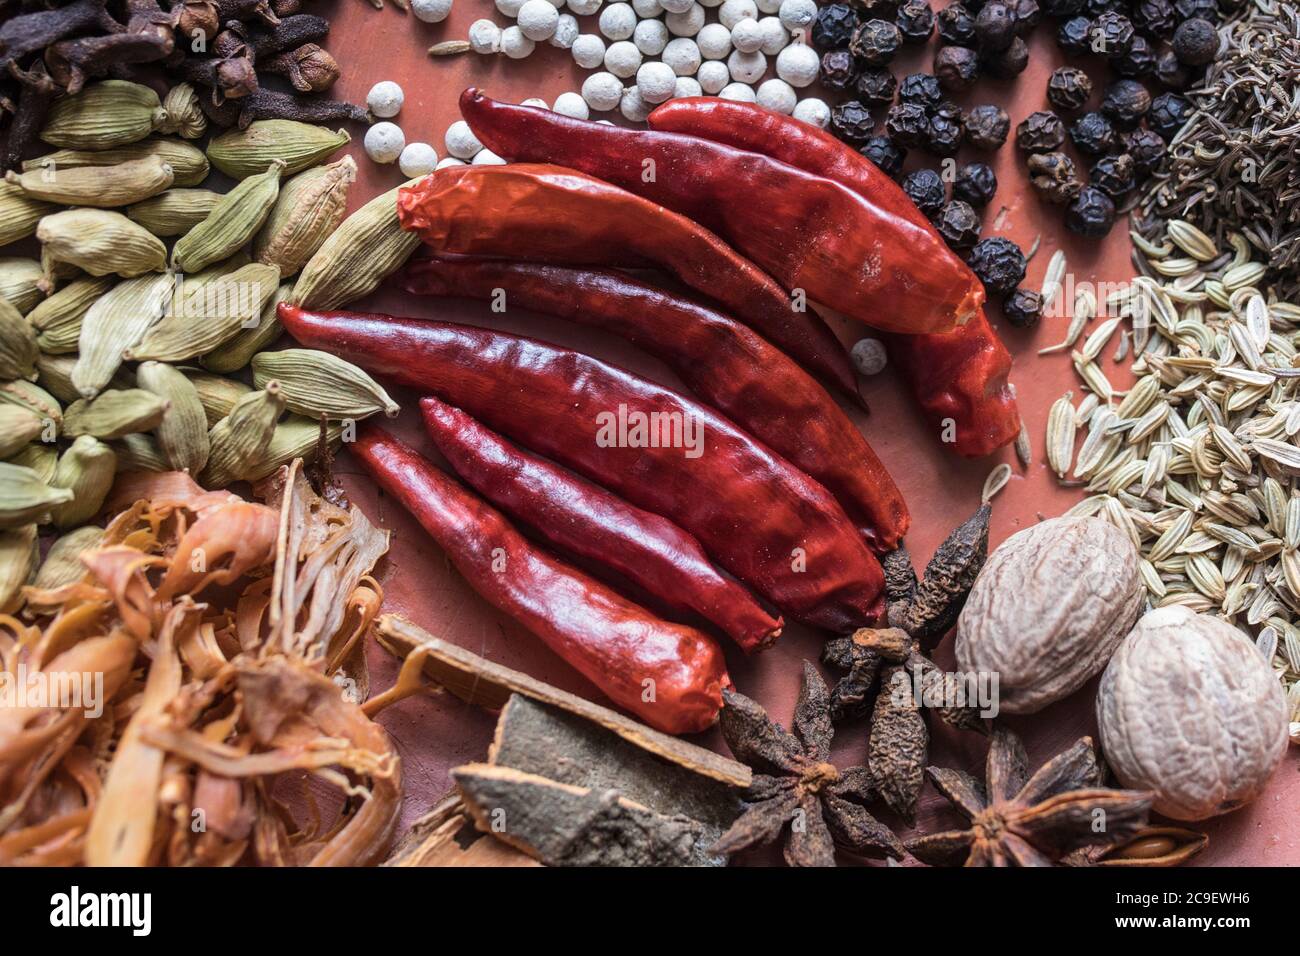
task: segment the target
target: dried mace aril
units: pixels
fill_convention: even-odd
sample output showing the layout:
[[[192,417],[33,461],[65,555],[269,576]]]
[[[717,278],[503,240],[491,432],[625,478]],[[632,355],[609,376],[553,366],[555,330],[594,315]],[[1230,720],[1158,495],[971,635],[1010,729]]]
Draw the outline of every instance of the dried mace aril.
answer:
[[[1046,94],[1049,101],[1056,108],[1067,111],[1079,110],[1087,101],[1092,92],[1092,82],[1084,71],[1075,67],[1066,66],[1055,69],[1049,78]]]
[[[1009,117],[1005,110],[995,105],[987,104],[974,107],[963,115],[966,141],[975,148],[985,150],[996,150],[1004,144],[1008,136],[1010,128]]]
[[[1032,185],[1049,202],[1060,205],[1070,202],[1078,195],[1082,185],[1077,178],[1076,168],[1073,160],[1065,153],[1056,151],[1036,154],[1029,157],[1028,164]]]
[[[1058,116],[1050,111],[1037,111],[1029,115],[1016,129],[1016,143],[1018,148],[1030,152],[1048,151],[1056,149],[1064,143],[1066,135],[1064,125]]]
[[[784,849],[785,861],[792,866],[834,866],[836,845],[861,856],[902,858],[902,846],[891,831],[872,817],[864,805],[873,797],[869,771],[861,766],[839,770],[828,762],[834,729],[830,714],[830,693],[815,667],[805,660],[801,690],[795,706],[792,734],[773,721],[758,703],[732,690],[723,690],[724,705],[720,714],[720,730],[736,758],[756,770],[751,786],[743,795],[745,810],[710,851],[727,856],[773,841],[788,828]]]
[[[865,64],[878,67],[885,66],[893,59],[902,43],[902,35],[897,26],[884,20],[872,19],[862,24],[853,35],[849,47],[855,57]]]
[[[1090,738],[1084,737],[1029,776],[1025,751],[1019,738],[1007,728],[996,728],[990,742],[984,783],[964,772],[928,766],[926,770],[934,786],[969,822],[968,829],[938,833],[906,841],[907,851],[926,864],[941,866],[1051,866],[1067,854],[1086,847],[1110,846],[1125,843],[1145,828],[1153,796],[1146,792],[1103,788],[1103,772]],[[1095,826],[1098,819],[1104,820],[1105,826]]]

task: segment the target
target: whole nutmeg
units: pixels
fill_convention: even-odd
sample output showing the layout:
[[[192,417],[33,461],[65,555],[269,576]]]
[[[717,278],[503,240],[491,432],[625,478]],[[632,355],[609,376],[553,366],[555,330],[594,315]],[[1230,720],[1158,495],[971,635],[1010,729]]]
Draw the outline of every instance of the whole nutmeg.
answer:
[[[993,552],[975,582],[957,625],[955,652],[961,671],[998,675],[1000,710],[1013,714],[1033,713],[1071,694],[1102,669],[1141,611],[1145,594],[1138,568],[1138,555],[1129,537],[1108,522],[1093,517],[1058,517],[1013,534]]]
[[[1103,752],[1123,786],[1155,792],[1154,811],[1177,820],[1201,820],[1237,809],[1258,796],[1281,761],[1288,743],[1288,718],[1285,694],[1265,658],[1245,635],[1222,619],[1178,605],[1152,610],[1139,621],[1112,658],[1098,690],[1097,713]]]

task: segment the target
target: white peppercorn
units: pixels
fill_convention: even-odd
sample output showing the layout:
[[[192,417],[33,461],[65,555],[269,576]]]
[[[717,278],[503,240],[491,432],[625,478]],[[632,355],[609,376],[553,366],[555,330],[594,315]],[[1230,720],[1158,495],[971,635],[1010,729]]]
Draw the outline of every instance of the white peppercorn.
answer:
[[[693,37],[701,30],[705,23],[706,17],[704,8],[699,3],[694,3],[683,13],[668,13],[664,20],[671,33],[676,36]]]
[[[411,10],[415,17],[423,22],[434,23],[442,22],[449,16],[454,0],[411,0]]]
[[[776,14],[780,6],[781,0],[755,0],[756,5],[760,13],[767,14]]]
[[[604,59],[604,64],[607,70],[615,76],[621,78],[627,78],[633,76],[641,64],[643,58],[639,49],[630,41],[623,40],[612,43],[607,50]]]
[[[553,36],[559,19],[558,9],[547,0],[527,0],[521,8],[518,15],[518,26],[524,36],[534,41],[546,40]]]
[[[400,127],[390,122],[382,122],[372,125],[367,131],[364,138],[364,148],[371,159],[378,163],[391,163],[398,159],[405,145],[404,135]]]
[[[775,56],[790,43],[790,35],[777,17],[769,16],[762,18],[758,22],[763,41],[760,51],[770,56]]]
[[[731,41],[734,48],[739,51],[745,53],[759,52],[763,44],[763,37],[757,20],[750,18],[745,18],[737,23],[731,30]]]
[[[778,14],[781,24],[791,33],[801,30],[809,30],[817,15],[818,9],[815,0],[781,0]]]
[[[514,59],[521,59],[530,55],[535,49],[534,41],[525,36],[518,26],[512,26],[504,29],[501,35],[501,52],[508,57]]]
[[[517,17],[519,11],[527,0],[495,0],[495,5],[498,11],[505,16],[513,19]]]
[[[622,94],[623,87],[618,77],[608,72],[598,72],[590,75],[584,80],[581,91],[583,98],[592,110],[603,112],[615,109],[619,104]]]
[[[733,82],[724,87],[718,94],[720,98],[749,103],[756,103],[756,94],[751,86],[742,82]]]
[[[708,60],[701,64],[696,73],[696,79],[705,94],[717,95],[730,81],[730,73],[725,60]]]
[[[887,356],[885,348],[880,340],[868,337],[862,339],[855,343],[851,350],[851,358],[859,373],[865,376],[874,376],[883,371],[887,363]]]
[[[673,69],[663,62],[649,62],[641,65],[636,74],[636,87],[642,100],[650,105],[664,102],[672,96],[676,83],[676,75]]]
[[[525,99],[521,103],[521,105],[548,110],[551,109],[544,99],[533,97]],[[549,2],[549,0],[544,0],[544,2]]]
[[[464,160],[470,160],[484,147],[464,120],[456,120],[447,130],[444,137],[445,146],[450,156]]]
[[[831,113],[829,105],[824,101],[815,97],[806,97],[797,103],[792,113],[794,118],[819,128],[824,129],[829,125]]]
[[[501,157],[490,150],[484,148],[477,153],[471,161],[471,165],[506,165],[506,161]]]
[[[566,92],[559,95],[554,102],[553,111],[558,114],[578,119],[587,120],[590,116],[589,107],[581,95],[575,92]]]
[[[756,100],[759,105],[776,112],[788,115],[792,113],[797,103],[797,96],[792,86],[780,79],[774,78],[763,82],[756,91]]]
[[[608,5],[601,11],[598,21],[599,30],[607,38],[611,40],[626,40],[632,36],[637,22],[636,14],[628,3],[619,2]]]
[[[699,69],[702,59],[700,50],[695,40],[683,37],[679,37],[669,42],[663,52],[662,61],[679,76],[691,76]]]
[[[701,85],[695,78],[687,76],[683,76],[676,79],[674,90],[672,98],[678,98],[697,97],[702,95],[703,91]]]
[[[676,14],[685,13],[691,9],[696,0],[660,0],[660,4],[667,13]]]
[[[803,88],[813,83],[818,77],[820,66],[820,59],[812,47],[800,42],[786,47],[777,55],[776,66],[777,75],[794,87]]]
[[[659,0],[631,0],[631,4],[635,13],[644,21],[645,20],[658,17],[663,11],[663,7]]]
[[[645,101],[639,91],[637,86],[633,85],[626,88],[623,92],[619,106],[620,111],[625,118],[633,122],[644,122],[653,107]]]
[[[454,157],[448,156],[438,162],[436,166],[438,170],[449,167],[456,166],[461,166],[468,165],[464,160]]]
[[[480,19],[473,22],[468,29],[468,39],[474,52],[481,54],[494,54],[499,52],[500,46],[501,30],[492,20]]]
[[[726,27],[719,23],[711,23],[703,26],[694,39],[703,58],[709,60],[715,60],[724,59],[731,51],[731,33]]]
[[[723,0],[695,0],[703,6],[707,8],[715,8],[720,6]]]
[[[753,83],[760,79],[767,70],[767,58],[760,52],[754,52],[746,53],[735,49],[726,61],[732,78],[743,83]]]
[[[550,45],[564,49],[569,49],[580,33],[580,27],[577,20],[573,15],[565,13],[559,15],[554,35],[547,41]]]
[[[570,49],[571,54],[576,64],[585,69],[594,69],[603,63],[606,48],[604,42],[600,37],[593,34],[580,34],[574,41]]]
[[[411,143],[406,145],[399,155],[398,164],[403,176],[410,179],[425,175],[435,170],[438,165],[438,156],[436,150],[430,145],[426,143]]]
[[[733,29],[741,20],[748,18],[758,20],[758,9],[753,0],[725,0],[719,10],[718,16],[719,22],[729,29]]]
[[[577,16],[584,16],[594,14],[601,6],[603,0],[568,0],[567,6],[572,13]]]
[[[396,116],[400,111],[404,102],[404,94],[401,86],[392,81],[382,81],[373,85],[368,93],[366,99],[367,106],[373,115],[380,118],[390,118]]]
[[[632,42],[644,55],[655,56],[662,52],[669,40],[669,32],[664,22],[654,19],[643,19],[637,24],[633,34]]]

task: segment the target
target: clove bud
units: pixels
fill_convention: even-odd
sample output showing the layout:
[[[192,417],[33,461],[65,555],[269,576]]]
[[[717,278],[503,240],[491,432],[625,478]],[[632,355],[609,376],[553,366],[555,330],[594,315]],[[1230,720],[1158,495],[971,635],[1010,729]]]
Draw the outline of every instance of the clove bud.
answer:
[[[294,50],[279,54],[263,62],[262,69],[268,73],[285,76],[296,90],[305,93],[318,93],[329,89],[339,77],[340,72],[338,64],[328,52],[316,44],[308,43]]]

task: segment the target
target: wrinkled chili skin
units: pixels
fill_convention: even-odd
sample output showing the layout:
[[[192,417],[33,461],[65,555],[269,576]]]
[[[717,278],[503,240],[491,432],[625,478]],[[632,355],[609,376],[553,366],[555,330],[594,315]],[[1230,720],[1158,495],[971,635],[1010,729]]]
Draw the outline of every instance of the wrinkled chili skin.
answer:
[[[907,376],[913,394],[937,431],[954,422],[956,435],[953,450],[966,457],[983,456],[1014,440],[1020,429],[1020,417],[1008,381],[1012,359],[980,309],[965,326],[951,333],[887,337],[890,351]],[[786,116],[735,102],[711,97],[674,99],[653,110],[648,121],[652,128],[688,134],[763,153],[811,173],[829,178],[879,205],[895,216],[908,218],[933,231],[900,188],[872,163],[825,132]]]
[[[691,627],[664,621],[530,543],[498,512],[397,439],[377,426],[364,426],[350,449],[380,486],[403,504],[445,552],[468,582],[484,598],[528,629],[615,702],[657,729],[674,734],[701,732],[714,723],[722,703],[721,690],[731,684],[720,647],[708,636]],[[654,700],[644,701],[646,681],[653,681]]]
[[[631,505],[606,490],[512,444],[460,410],[428,396],[420,401],[425,430],[459,477],[513,519],[528,526],[558,551],[589,560],[593,569],[609,568],[672,608],[699,615],[721,628],[749,654],[771,644],[780,634],[782,622],[768,614],[742,586],[718,573],[695,539],[668,520]]]
[[[760,152],[743,150],[701,137],[625,128],[567,117],[550,111],[498,102],[470,87],[459,100],[464,119],[487,148],[512,161],[552,163],[579,170],[657,202],[713,230],[789,290],[804,289],[809,299],[876,328],[903,333],[951,331],[983,303],[984,293],[978,281],[933,233],[828,179],[810,173]]]
[[[307,311],[282,303],[278,314],[286,329],[304,346],[330,351],[396,383],[432,393],[462,409],[495,430],[605,486],[633,504],[671,520],[698,539],[712,559],[790,617],[839,633],[872,623],[882,609],[883,570],[861,536],[829,491],[714,411],[678,393],[580,353],[535,340],[481,328],[373,314]],[[627,413],[674,415],[702,435],[699,457],[689,457],[690,447],[634,447],[617,432],[620,407]]]
[[[398,217],[403,228],[414,231],[439,255],[457,254],[581,266],[660,268],[714,302],[779,347],[815,375],[831,383],[859,402],[857,384],[847,353],[830,328],[810,309],[801,311],[775,281],[703,227],[652,202],[580,172],[544,165],[514,164],[506,166],[461,166],[442,169],[398,191]]]
[[[409,292],[490,300],[501,290],[509,304],[615,333],[663,361],[680,377],[692,392],[827,487],[879,553],[893,550],[911,523],[904,497],[866,440],[828,393],[795,363],[746,326],[704,304],[652,287],[623,273],[514,262],[458,258],[421,260],[408,266],[401,281]]]

